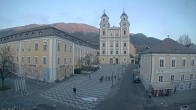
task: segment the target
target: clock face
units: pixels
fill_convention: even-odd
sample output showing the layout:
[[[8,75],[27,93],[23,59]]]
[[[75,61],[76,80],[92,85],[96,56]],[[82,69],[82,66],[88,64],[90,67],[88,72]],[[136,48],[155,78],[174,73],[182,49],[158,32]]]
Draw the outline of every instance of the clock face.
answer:
[[[123,26],[126,26],[126,23],[123,23]]]

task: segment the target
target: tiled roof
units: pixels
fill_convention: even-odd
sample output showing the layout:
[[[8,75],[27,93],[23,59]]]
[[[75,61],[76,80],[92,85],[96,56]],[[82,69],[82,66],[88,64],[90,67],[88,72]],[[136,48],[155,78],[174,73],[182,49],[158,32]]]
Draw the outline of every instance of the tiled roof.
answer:
[[[171,39],[171,38],[167,38],[165,39],[159,44],[144,52],[144,54],[149,53],[156,53],[171,54],[196,54],[196,50],[195,52],[193,49],[187,47],[182,44],[178,43],[178,42]]]
[[[65,32],[54,27],[49,25],[43,25],[45,26],[41,26],[29,29],[18,31],[14,33],[0,37],[0,44],[3,43],[15,41],[27,39],[40,37],[49,36],[56,36],[64,38],[71,41],[82,45],[87,46],[94,48],[94,47],[95,46],[90,43],[81,39],[75,37],[66,32]]]

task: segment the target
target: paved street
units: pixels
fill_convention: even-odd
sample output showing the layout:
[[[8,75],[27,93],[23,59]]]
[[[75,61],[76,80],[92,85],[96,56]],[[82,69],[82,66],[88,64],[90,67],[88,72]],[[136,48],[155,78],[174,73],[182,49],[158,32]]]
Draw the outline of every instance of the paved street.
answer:
[[[113,77],[113,85],[117,85],[116,84],[118,81],[118,69],[119,67],[120,77],[122,76],[122,66],[120,65],[101,65],[102,68],[95,72],[91,74],[90,75],[90,79],[88,75],[86,76],[78,75],[73,78],[70,80],[60,84],[48,90],[41,94],[41,96],[57,103],[64,104],[71,106],[77,109],[82,109],[87,110],[91,109],[102,100],[103,100],[106,95],[110,92],[112,84],[111,77],[113,71],[113,76],[114,76],[116,76],[116,79]],[[93,98],[98,99],[95,101],[86,101],[82,99],[84,98]],[[76,96],[73,92],[73,87],[75,87],[77,91],[76,94]],[[103,80],[104,81],[100,82],[99,78],[102,78],[100,77],[104,76]],[[105,79],[106,75],[107,77],[107,82]],[[110,81],[108,81],[108,77],[110,77]]]
[[[123,80],[120,84],[115,87],[114,88],[114,92],[116,88],[116,93],[114,94],[110,94],[106,99],[96,106],[95,110],[144,110],[143,103],[143,101],[142,101],[137,88],[136,86],[137,85],[133,83],[133,72],[134,68],[137,68],[133,65],[132,65],[128,67],[124,75],[124,79]]]
[[[153,101],[149,104],[146,103],[146,99],[144,96],[144,86],[140,83],[133,83],[133,72],[134,74],[138,73],[133,70],[139,67],[135,65],[129,65],[122,70],[122,65],[101,65],[101,69],[93,73],[85,75],[86,74],[79,75],[75,75],[71,77],[66,80],[61,81],[58,83],[46,83],[28,79],[26,79],[27,85],[27,94],[23,95],[16,94],[14,90],[14,84],[12,79],[6,79],[6,85],[12,88],[12,89],[5,91],[0,91],[0,107],[9,107],[11,108],[16,107],[20,107],[36,108],[36,110],[41,110],[45,109],[50,110],[136,110],[179,110],[180,106],[185,104],[190,106],[190,110],[195,110],[196,106],[196,98],[195,100],[196,94],[195,95],[196,89],[192,90],[182,91],[167,97],[152,97]],[[77,90],[76,94],[73,93],[73,88],[74,86]],[[111,82],[112,71],[113,73],[113,87]],[[104,76],[103,80],[104,81],[100,82],[100,78]],[[120,80],[118,80],[118,69],[119,71],[119,76]],[[108,81],[109,75],[110,77],[110,81]],[[104,79],[107,75],[107,80]],[[116,81],[114,77],[114,76],[116,76]]]

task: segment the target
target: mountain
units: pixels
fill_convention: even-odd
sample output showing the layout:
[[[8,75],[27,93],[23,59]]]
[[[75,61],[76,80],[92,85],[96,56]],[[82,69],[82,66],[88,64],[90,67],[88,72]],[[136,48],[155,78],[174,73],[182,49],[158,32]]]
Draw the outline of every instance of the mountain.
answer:
[[[88,24],[76,23],[56,23],[52,24],[48,24],[60,30],[67,32],[77,38],[84,40],[93,44],[98,50],[99,46],[99,29],[93,26],[87,25]],[[132,32],[130,35],[130,41],[137,49],[137,53],[142,51],[147,48],[151,47],[159,43],[160,43],[161,40],[151,37],[147,37],[147,36],[141,33],[133,34]],[[45,25],[47,24],[30,24],[28,25],[22,26],[10,28],[0,30],[0,37],[6,35],[8,35],[14,33],[18,31],[24,30],[41,26]]]
[[[137,52],[135,53],[140,53],[147,49],[160,43],[162,41],[153,37],[148,37],[142,33],[132,34],[131,32],[130,37],[130,42],[137,48]]]

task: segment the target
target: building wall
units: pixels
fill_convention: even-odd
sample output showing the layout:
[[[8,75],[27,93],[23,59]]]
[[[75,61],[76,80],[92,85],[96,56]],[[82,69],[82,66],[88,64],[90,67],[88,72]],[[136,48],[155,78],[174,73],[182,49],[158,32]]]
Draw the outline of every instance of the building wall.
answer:
[[[141,66],[140,71],[141,77],[145,79],[146,82],[150,82],[146,84],[148,85],[150,83],[156,83],[160,82],[159,80],[159,76],[163,76],[162,82],[170,82],[175,85],[177,90],[181,90],[188,89],[196,88],[196,68],[195,63],[196,55],[194,54],[143,54],[141,58]],[[164,61],[163,67],[160,67],[160,60],[163,59]],[[172,67],[172,59],[175,60],[176,67]],[[184,67],[183,68],[182,64],[184,58],[186,62],[186,66]],[[172,81],[171,79],[171,75],[174,75],[174,80]],[[193,59],[194,61],[194,66],[191,65],[192,61]],[[149,63],[149,62],[152,57],[152,63]],[[146,77],[150,77],[151,75],[151,81],[150,78],[146,78]],[[184,78],[183,80],[183,76],[184,74]],[[152,71],[149,70],[152,69]],[[193,74],[193,76],[190,75]],[[192,79],[189,78],[192,77]],[[150,65],[152,66],[149,66]]]
[[[9,42],[2,44],[0,44],[1,47],[5,45],[11,46],[11,50],[13,54],[14,60],[16,64],[17,73],[21,73],[27,77],[35,79],[44,80],[50,82],[52,82],[56,80],[60,80],[70,76],[70,75],[74,74],[73,71],[74,68],[78,68],[79,66],[80,59],[86,55],[87,53],[91,53],[96,56],[97,51],[94,49],[90,47],[78,44],[63,38],[55,36],[43,36],[45,37],[40,37],[36,38],[28,39],[17,41]],[[35,43],[39,44],[38,45],[38,50],[35,50]],[[46,50],[43,50],[43,44],[46,43]],[[36,56],[38,58],[37,63],[33,60]],[[43,57],[46,58],[46,64],[43,63]],[[28,57],[30,57],[30,62],[28,62]],[[28,50],[29,45],[30,46],[30,50]],[[66,58],[66,60],[64,63],[64,58]],[[65,49],[65,43],[66,45],[66,52]],[[23,57],[25,59],[22,61]],[[58,48],[59,45],[59,50]],[[24,51],[23,49],[24,46]]]

